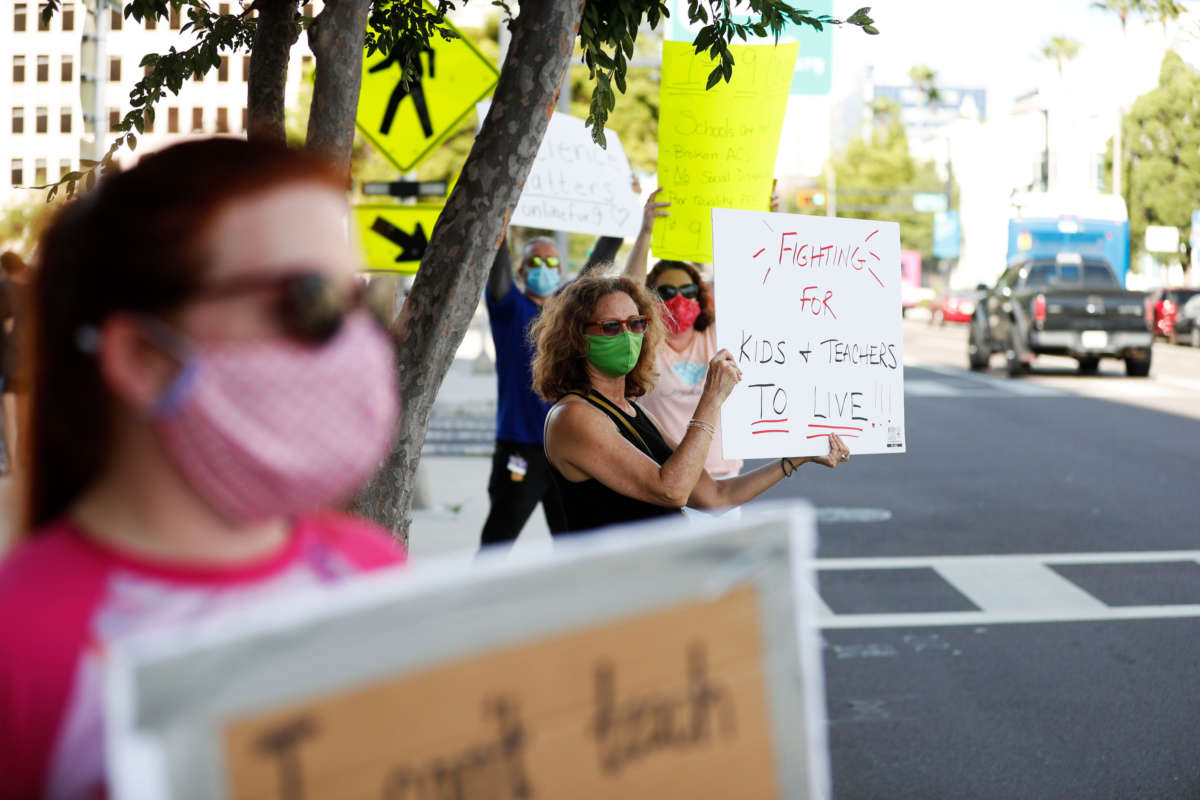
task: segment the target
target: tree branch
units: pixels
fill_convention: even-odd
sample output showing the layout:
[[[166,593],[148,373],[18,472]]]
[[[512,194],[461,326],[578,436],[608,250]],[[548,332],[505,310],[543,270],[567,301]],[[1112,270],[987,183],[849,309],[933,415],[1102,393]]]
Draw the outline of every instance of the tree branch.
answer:
[[[370,0],[329,0],[309,28],[309,45],[316,58],[315,84],[307,131],[306,147],[344,170],[349,181],[350,158],[354,140],[354,125],[361,83],[363,40]]]

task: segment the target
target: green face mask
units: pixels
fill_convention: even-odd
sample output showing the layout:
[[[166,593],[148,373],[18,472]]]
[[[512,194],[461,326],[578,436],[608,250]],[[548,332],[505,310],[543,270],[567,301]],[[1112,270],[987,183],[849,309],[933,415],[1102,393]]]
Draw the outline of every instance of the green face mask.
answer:
[[[587,359],[602,373],[611,377],[618,377],[628,374],[637,364],[641,351],[644,333],[633,334],[626,330],[615,336],[609,337],[585,334],[588,344]]]

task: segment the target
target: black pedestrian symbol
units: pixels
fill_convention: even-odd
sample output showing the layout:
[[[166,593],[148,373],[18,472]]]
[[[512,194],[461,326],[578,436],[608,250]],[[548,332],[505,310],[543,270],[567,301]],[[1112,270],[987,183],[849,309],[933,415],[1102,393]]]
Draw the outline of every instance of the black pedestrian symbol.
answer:
[[[423,85],[425,74],[421,59],[421,52],[427,54],[428,64],[428,77],[434,78],[434,60],[435,54],[432,48],[427,47],[417,54],[415,70],[416,75],[406,88],[398,76],[396,85],[389,98],[380,127],[380,133],[385,136],[389,133],[400,104],[405,98],[411,96],[423,132],[426,138],[432,138],[434,132],[427,105]],[[394,50],[382,61],[369,69],[370,74],[380,72],[394,66],[403,73],[398,53]]]
[[[412,235],[406,232],[381,216],[377,216],[370,229],[402,249],[395,259],[397,263],[403,262],[420,261],[423,257],[428,242],[426,234],[421,223],[417,222]]]

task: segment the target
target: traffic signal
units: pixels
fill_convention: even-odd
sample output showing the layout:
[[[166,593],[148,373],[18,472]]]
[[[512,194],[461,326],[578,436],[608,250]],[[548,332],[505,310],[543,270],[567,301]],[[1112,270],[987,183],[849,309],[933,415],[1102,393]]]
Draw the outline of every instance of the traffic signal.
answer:
[[[802,189],[797,191],[796,196],[796,202],[799,208],[823,208],[826,204],[826,195],[824,191],[819,189]]]

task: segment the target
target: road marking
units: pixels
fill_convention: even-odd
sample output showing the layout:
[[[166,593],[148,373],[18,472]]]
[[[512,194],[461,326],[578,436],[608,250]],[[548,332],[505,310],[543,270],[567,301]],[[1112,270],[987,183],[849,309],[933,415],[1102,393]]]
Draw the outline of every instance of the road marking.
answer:
[[[1001,378],[983,373],[939,365],[928,364],[920,368],[948,377],[951,377],[985,385],[1002,393],[1028,396],[1061,397],[1069,396],[1069,394],[1059,389],[1030,382],[1024,379]]]
[[[830,629],[945,626],[1200,617],[1200,604],[1125,606],[1109,606],[1050,568],[1056,565],[1085,564],[1120,564],[1191,561],[1200,563],[1200,550],[1178,551],[1110,552],[1096,553],[1054,553],[1007,555],[818,559],[813,561],[814,570],[877,570],[884,572],[895,569],[931,568],[978,607],[978,611],[848,614],[829,613],[827,605],[818,610],[818,626]]]
[[[828,507],[817,509],[817,517],[818,525],[842,523],[864,523],[889,521],[892,517],[892,513],[889,509],[852,507],[846,508]]]

